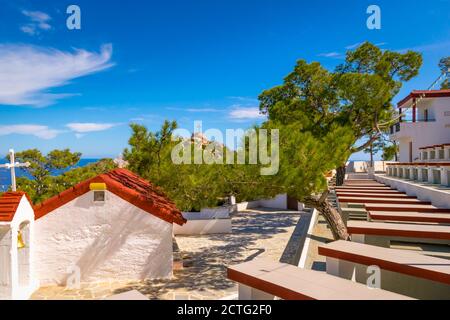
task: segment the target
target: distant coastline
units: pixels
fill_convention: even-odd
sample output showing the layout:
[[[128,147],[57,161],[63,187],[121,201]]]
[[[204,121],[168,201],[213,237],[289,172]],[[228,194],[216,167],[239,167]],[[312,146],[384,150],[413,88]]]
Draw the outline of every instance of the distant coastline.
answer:
[[[2,192],[7,191],[11,184],[11,182],[10,171],[6,169],[0,169],[0,192]],[[85,166],[91,163],[94,163],[100,160],[100,158],[84,158],[86,159],[81,159],[76,165],[69,168],[65,170],[59,170],[52,172],[52,175],[58,175],[64,172],[74,168],[81,167]],[[23,169],[16,169],[16,176],[18,177],[22,177],[27,176],[27,175]],[[5,157],[4,159],[0,159],[0,164],[3,164],[8,162],[8,161]]]

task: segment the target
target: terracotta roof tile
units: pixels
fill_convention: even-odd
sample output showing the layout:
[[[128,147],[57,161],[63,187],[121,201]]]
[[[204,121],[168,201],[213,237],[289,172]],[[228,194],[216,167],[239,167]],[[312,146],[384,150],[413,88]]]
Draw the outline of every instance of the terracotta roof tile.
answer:
[[[111,192],[139,208],[164,220],[171,223],[183,224],[187,221],[183,217],[180,210],[176,207],[174,203],[168,199],[160,189],[144,179],[126,169],[116,169],[110,172],[85,181],[35,206],[35,212],[36,220],[80,196],[90,191],[89,187],[91,183],[105,183],[107,186],[107,190]]]
[[[30,200],[25,192],[5,192],[7,193],[3,193],[0,197],[0,221],[5,222],[9,222],[13,220],[15,214],[21,200],[24,195],[27,197],[31,204]]]

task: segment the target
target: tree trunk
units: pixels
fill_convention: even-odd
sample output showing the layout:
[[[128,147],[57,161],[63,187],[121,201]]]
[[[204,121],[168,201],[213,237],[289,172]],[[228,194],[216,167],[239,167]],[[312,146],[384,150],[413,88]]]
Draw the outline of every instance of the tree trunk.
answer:
[[[373,149],[373,145],[371,145],[370,148],[370,163],[372,169],[374,166],[374,160]]]
[[[342,186],[344,183],[346,171],[346,165],[344,164],[336,169],[336,186]]]
[[[316,197],[310,196],[303,200],[305,204],[314,208],[324,217],[328,224],[332,232],[333,236],[335,240],[350,240],[350,237],[348,233],[347,228],[340,214],[336,208],[331,204],[326,196],[330,192],[326,191],[318,200]]]

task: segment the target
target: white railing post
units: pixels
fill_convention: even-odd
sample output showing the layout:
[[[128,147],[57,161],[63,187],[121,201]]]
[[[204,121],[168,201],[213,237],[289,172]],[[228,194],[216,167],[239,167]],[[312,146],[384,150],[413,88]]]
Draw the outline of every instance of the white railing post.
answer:
[[[429,184],[433,184],[434,181],[433,168],[432,166],[428,166],[427,168],[428,172],[428,182]]]

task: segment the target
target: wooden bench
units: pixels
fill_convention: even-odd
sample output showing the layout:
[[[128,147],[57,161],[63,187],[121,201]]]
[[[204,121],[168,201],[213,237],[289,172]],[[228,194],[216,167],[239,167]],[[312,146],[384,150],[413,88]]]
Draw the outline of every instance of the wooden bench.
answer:
[[[364,189],[336,189],[335,187],[335,192],[338,193],[364,193],[369,195],[372,194],[406,194],[393,189],[378,189],[374,190]]]
[[[427,201],[421,201],[415,198],[410,199],[408,198],[402,199],[404,198],[373,198],[368,196],[364,197],[352,197],[354,196],[348,197],[338,196],[339,203],[357,203],[362,204],[369,203],[396,204],[414,204],[427,205],[431,205],[431,202]]]
[[[383,183],[378,182],[374,180],[346,180],[343,185],[346,186],[385,186]]]
[[[373,203],[364,205],[366,211],[403,211],[401,212],[408,211],[412,212],[433,213],[450,213],[450,209],[444,208],[438,208],[432,205],[412,204],[404,205],[406,204],[380,204]]]
[[[337,187],[334,189],[339,189],[346,190],[344,189],[357,190],[394,190],[390,187],[386,186],[375,186],[371,187],[367,186],[340,186],[342,187]]]
[[[413,299],[408,297],[380,289],[374,290],[362,284],[350,281],[321,272],[299,268],[295,266],[263,259],[256,259],[252,261],[228,267],[227,272],[228,278],[239,283],[239,300],[270,300],[277,297],[287,300],[396,300]]]
[[[367,283],[368,280],[372,273],[368,268],[370,266],[376,266],[380,269],[379,280],[380,288],[420,299],[450,299],[450,260],[428,256],[413,251],[384,248],[357,243],[344,241],[337,241],[326,245],[319,246],[318,250],[319,254],[327,257],[326,261],[327,273],[332,275],[354,280],[360,283]]]
[[[439,223],[450,224],[450,213],[429,213],[415,212],[381,211],[369,211],[368,216],[369,220],[397,221],[408,222],[434,223]]]
[[[429,243],[450,244],[450,226],[440,225],[407,224],[403,223],[387,223],[379,222],[357,221],[347,221],[347,228],[352,237],[352,241],[362,243],[371,244],[384,247],[390,247],[390,242],[393,240],[420,243]]]
[[[368,198],[366,197],[375,198],[380,198],[399,199],[417,199],[417,198],[413,196],[409,196],[405,194],[399,193],[374,193],[354,192],[339,191],[335,194],[339,197],[351,197]]]

